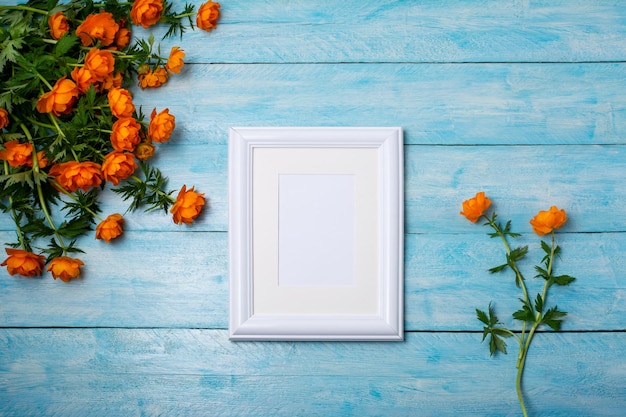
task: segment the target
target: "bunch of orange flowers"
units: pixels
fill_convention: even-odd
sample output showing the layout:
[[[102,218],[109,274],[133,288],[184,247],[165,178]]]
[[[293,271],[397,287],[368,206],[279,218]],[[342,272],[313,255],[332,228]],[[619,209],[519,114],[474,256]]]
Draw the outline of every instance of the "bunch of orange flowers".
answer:
[[[522,389],[522,380],[528,352],[537,329],[545,325],[555,331],[560,331],[563,318],[568,314],[555,306],[548,308],[548,291],[554,286],[567,286],[575,280],[571,275],[555,275],[556,259],[561,254],[561,248],[556,244],[555,231],[563,226],[568,220],[566,210],[551,205],[548,210],[541,210],[529,221],[534,233],[540,236],[550,235],[551,240],[547,242],[541,240],[541,247],[544,253],[542,261],[534,267],[536,273],[535,278],[543,278],[543,289],[532,299],[526,281],[518,263],[524,259],[528,252],[528,246],[511,247],[509,239],[522,236],[511,231],[511,222],[509,221],[503,226],[499,221],[496,213],[486,214],[491,206],[491,200],[482,192],[478,192],[474,197],[463,201],[461,214],[474,223],[481,219],[485,220],[484,225],[488,226],[494,231],[488,236],[502,240],[505,251],[505,262],[488,270],[492,273],[498,273],[507,270],[513,271],[516,286],[521,290],[522,296],[518,298],[522,304],[520,309],[512,313],[512,318],[521,322],[521,330],[513,331],[505,327],[499,320],[491,303],[486,311],[476,309],[477,318],[483,325],[483,341],[489,336],[489,350],[492,355],[498,352],[507,354],[507,345],[504,339],[514,338],[520,346],[516,366],[517,370],[516,389],[519,402],[523,416],[528,416]]]
[[[137,0],[131,3],[108,0],[89,2],[75,0],[62,4],[46,0],[31,0],[25,4],[0,7],[0,40],[2,47],[0,58],[0,159],[4,165],[0,177],[0,209],[11,216],[16,226],[17,242],[9,243],[6,251],[8,256],[2,263],[10,275],[39,276],[45,270],[65,282],[79,277],[84,263],[75,254],[83,252],[76,244],[78,237],[95,230],[95,237],[108,243],[123,234],[124,217],[117,212],[101,217],[98,197],[107,184],[125,200],[130,200],[129,211],[139,208],[169,210],[176,224],[192,224],[206,204],[205,195],[183,185],[176,197],[164,188],[167,180],[149,161],[156,151],[156,145],[168,142],[176,125],[175,116],[166,109],[153,109],[148,120],[135,108],[130,86],[136,83],[142,88],[160,87],[183,69],[185,52],[176,45],[166,57],[160,56],[152,37],[132,41],[132,25],[148,28],[157,24],[170,26],[165,36],[184,35],[186,21],[191,28],[197,27],[208,32],[215,28],[220,15],[220,3],[209,1],[202,4],[196,13],[194,5],[185,5],[183,12],[175,13],[167,0]],[[61,222],[53,213],[55,209],[63,214]]]

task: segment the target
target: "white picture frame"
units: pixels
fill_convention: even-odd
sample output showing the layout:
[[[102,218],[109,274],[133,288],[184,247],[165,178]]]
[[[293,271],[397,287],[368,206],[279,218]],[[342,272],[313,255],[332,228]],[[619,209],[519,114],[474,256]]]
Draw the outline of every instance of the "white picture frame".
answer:
[[[279,340],[287,341],[308,340],[403,341],[403,282],[404,204],[403,181],[403,133],[400,127],[232,127],[229,132],[229,252],[230,303],[229,336],[232,341]]]

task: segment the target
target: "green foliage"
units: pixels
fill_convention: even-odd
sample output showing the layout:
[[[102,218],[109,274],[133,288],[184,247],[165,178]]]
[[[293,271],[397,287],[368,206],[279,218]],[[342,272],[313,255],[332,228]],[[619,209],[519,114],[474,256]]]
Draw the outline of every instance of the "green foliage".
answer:
[[[92,163],[100,170],[96,176],[106,177],[101,166],[106,156],[115,151],[111,140],[112,130],[117,118],[107,95],[115,75],[121,74],[123,89],[135,84],[139,68],[146,65],[152,68],[164,66],[169,56],[163,56],[151,33],[147,39],[136,39],[128,45],[107,45],[106,50],[113,56],[114,68],[104,79],[92,79],[87,86],[76,81],[76,91],[68,93],[69,108],[41,113],[37,104],[43,95],[54,91],[53,87],[58,81],[74,79],[73,71],[85,66],[85,58],[92,48],[105,49],[103,40],[94,39],[93,45],[84,46],[75,29],[92,14],[111,13],[117,27],[132,30],[130,14],[133,3],[115,0],[72,0],[62,3],[58,0],[30,0],[24,4],[0,7],[0,108],[8,113],[8,125],[0,127],[0,150],[18,146],[28,147],[29,151],[19,150],[20,162],[5,155],[0,174],[0,210],[13,218],[16,228],[17,242],[8,245],[30,251],[36,248],[47,255],[48,259],[81,251],[78,247],[79,238],[93,230],[98,221],[102,221],[98,199],[101,191],[109,185],[97,179],[85,186],[64,183],[51,169],[67,162]],[[172,191],[166,191],[167,180],[158,169],[143,161],[140,165],[140,172],[127,178],[115,178],[123,181],[113,191],[129,202],[128,212],[138,209],[167,211],[173,203]],[[187,20],[193,30],[194,5],[186,4],[182,12],[175,12],[171,2],[166,0],[160,22],[168,27],[165,37],[184,34]],[[62,12],[71,29],[57,39],[53,38],[47,18],[57,12]],[[149,142],[148,123],[143,121],[143,111],[139,108],[131,114],[140,127],[139,138]]]

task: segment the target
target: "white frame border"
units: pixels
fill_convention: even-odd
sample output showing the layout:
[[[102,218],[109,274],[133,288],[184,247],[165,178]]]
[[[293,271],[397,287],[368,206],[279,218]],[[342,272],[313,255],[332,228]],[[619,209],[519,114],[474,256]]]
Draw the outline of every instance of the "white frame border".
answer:
[[[403,165],[403,133],[400,127],[231,127],[229,133],[229,255],[230,301],[229,336],[233,341],[254,340],[282,340],[286,341],[305,340],[401,341],[404,337],[403,319],[404,213]],[[380,206],[380,229],[379,310],[377,315],[321,316],[309,316],[255,315],[253,306],[252,237],[252,179],[253,151],[255,147],[334,148],[376,148],[379,154]]]

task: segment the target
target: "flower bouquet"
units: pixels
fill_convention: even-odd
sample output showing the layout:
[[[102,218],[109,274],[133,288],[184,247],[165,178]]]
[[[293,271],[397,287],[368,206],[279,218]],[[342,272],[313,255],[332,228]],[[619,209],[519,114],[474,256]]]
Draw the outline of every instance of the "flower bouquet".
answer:
[[[168,27],[165,37],[183,35],[187,27],[198,28],[209,31],[215,28],[220,14],[220,4],[210,1],[201,5],[196,13],[194,5],[187,5],[178,14],[167,0],[137,0],[133,2],[74,0],[62,4],[55,0],[32,0],[24,5],[0,6],[0,158],[3,167],[0,176],[0,209],[14,220],[17,238],[5,248],[8,256],[2,263],[10,275],[39,276],[46,267],[53,277],[67,282],[79,276],[83,262],[75,255],[82,252],[78,245],[78,238],[95,230],[95,237],[108,243],[122,234],[124,219],[121,213],[102,214],[99,205],[100,192],[108,187],[123,199],[129,201],[128,212],[137,209],[170,211],[176,224],[192,224],[206,203],[205,195],[183,185],[177,196],[165,189],[167,178],[149,162],[159,145],[168,141],[175,127],[175,118],[168,109],[152,110],[148,119],[133,103],[130,86],[137,84],[142,88],[158,88],[183,69],[185,52],[174,46],[167,56],[163,56],[152,34],[146,39],[132,40],[132,26],[150,27],[159,23]]]
[[[505,327],[499,320],[490,302],[487,311],[476,309],[477,318],[483,325],[483,341],[488,337],[490,355],[500,352],[507,354],[507,345],[504,339],[513,338],[518,342],[519,350],[516,366],[517,370],[516,385],[517,394],[522,413],[526,417],[528,416],[522,389],[522,379],[529,349],[537,330],[546,326],[555,331],[559,331],[564,318],[567,314],[555,305],[548,308],[548,291],[554,286],[566,286],[576,280],[571,275],[555,275],[556,261],[561,252],[560,246],[556,244],[555,230],[561,228],[567,221],[566,210],[552,206],[547,210],[541,210],[530,221],[533,231],[539,236],[550,236],[550,242],[541,240],[540,245],[544,255],[540,263],[534,267],[536,273],[535,278],[543,278],[543,289],[532,299],[525,279],[518,264],[528,254],[528,246],[511,247],[508,239],[517,237],[521,235],[511,231],[511,221],[507,221],[504,227],[499,221],[496,213],[486,214],[491,205],[491,201],[483,192],[479,192],[474,197],[463,201],[461,214],[474,223],[481,219],[494,231],[488,236],[502,240],[505,252],[505,262],[488,270],[492,273],[498,273],[509,269],[513,272],[516,286],[521,290],[521,308],[511,314],[513,318],[521,323],[521,331],[513,331]]]

